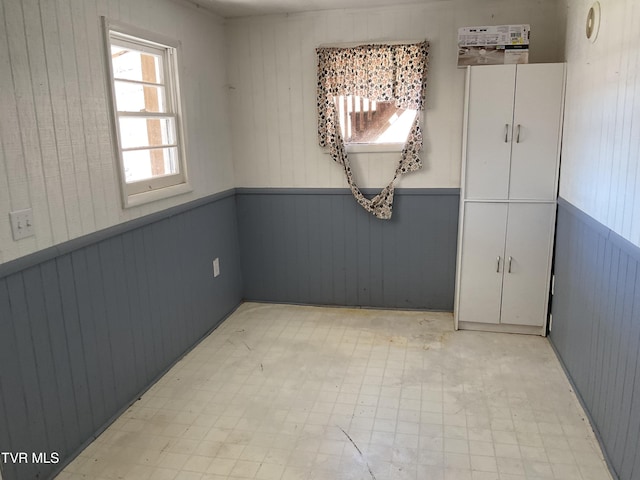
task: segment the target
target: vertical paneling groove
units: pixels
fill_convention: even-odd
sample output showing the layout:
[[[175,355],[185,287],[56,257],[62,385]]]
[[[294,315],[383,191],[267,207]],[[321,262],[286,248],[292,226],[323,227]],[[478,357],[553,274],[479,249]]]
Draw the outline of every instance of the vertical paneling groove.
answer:
[[[173,295],[177,297],[172,303],[172,319],[176,319],[184,325],[184,328],[178,329],[178,340],[176,356],[185,351],[193,342],[190,338],[190,332],[198,331],[192,324],[191,328],[185,318],[191,316],[193,319],[191,310],[187,304],[187,293],[185,290],[185,282],[183,270],[184,262],[180,262],[181,254],[189,255],[183,249],[180,241],[181,229],[180,217],[171,217],[167,221],[169,245],[170,253],[168,258],[169,262],[169,270],[168,274],[175,292]],[[216,248],[213,244],[211,248]]]
[[[81,352],[76,352],[73,361],[77,362],[81,361],[84,368],[80,370],[85,378],[77,378],[82,384],[86,382],[89,400],[79,405],[91,410],[86,413],[90,419],[92,425],[86,425],[91,431],[99,425],[94,425],[94,418],[104,418],[107,410],[103,383],[107,380],[101,376],[99,345],[99,337],[96,326],[96,318],[99,322],[99,313],[94,314],[94,308],[91,298],[91,286],[89,278],[89,268],[85,249],[71,253],[72,271],[66,272],[62,270],[66,275],[61,280],[62,288],[69,288],[71,297],[68,301],[77,303],[77,317],[73,314],[71,328],[68,338],[71,347],[77,335],[81,336]],[[58,260],[64,262],[64,258]]]
[[[335,257],[332,241],[333,223],[328,215],[313,215],[308,218],[314,222],[312,238],[317,242],[312,250],[313,254],[324,260],[319,262],[315,268],[319,268],[320,275],[312,277],[319,279],[317,287],[318,288],[317,303],[325,304],[331,302],[335,302],[333,295],[333,276]],[[315,200],[313,211],[318,212],[322,212],[331,211],[331,197],[327,196],[321,196]]]
[[[119,405],[123,404],[139,391],[137,379],[137,366],[135,358],[136,353],[135,344],[135,339],[129,307],[129,298],[136,298],[126,288],[126,281],[127,277],[124,261],[125,254],[123,248],[122,235],[104,242],[110,247],[107,251],[108,255],[108,262],[114,267],[111,282],[115,285],[113,301],[107,300],[110,307],[114,301],[117,307],[109,317],[117,316],[117,338],[111,349],[119,357],[122,364],[121,374],[116,374],[116,378],[122,378],[123,392],[118,400]],[[178,294],[179,299],[183,297]]]
[[[153,238],[153,225],[143,228],[143,245],[144,265],[146,265],[148,286],[148,291],[150,319],[150,323],[153,336],[154,349],[156,353],[158,364],[164,364],[165,360],[165,341],[162,329],[162,321],[161,317],[162,311],[161,305],[162,299],[159,293],[158,283],[160,274],[157,269],[158,267],[154,257]]]
[[[57,161],[57,154],[55,150],[56,140],[55,136],[48,83],[47,66],[44,48],[42,24],[39,7],[36,0],[26,0],[21,3],[23,12],[27,54],[30,71],[30,75],[33,98],[39,153],[40,169],[44,178],[43,185],[45,189],[41,192],[32,192],[33,196],[44,194],[44,200],[47,206],[46,216],[49,220],[53,243],[57,243],[68,238],[68,232],[66,226],[66,219],[63,206],[61,186],[59,180],[59,167],[53,163]]]
[[[101,244],[89,246],[85,251],[87,264],[87,277],[89,290],[88,301],[92,312],[91,317],[82,317],[82,321],[91,318],[95,330],[96,350],[92,352],[84,351],[88,355],[97,357],[98,370],[96,374],[102,385],[102,397],[106,411],[112,411],[116,409],[119,386],[115,380],[113,356],[111,349],[113,336],[112,331],[114,327],[112,323],[107,321],[106,303],[100,252]]]
[[[402,234],[405,232],[399,232],[397,228],[384,228],[382,232],[382,246],[384,253],[384,257],[382,260],[382,271],[385,272],[393,271],[394,268],[402,269],[404,267],[398,263],[397,241],[400,237],[404,240],[409,240]],[[397,288],[398,283],[389,278],[383,278],[384,285],[383,296],[382,300],[383,304],[394,302],[400,293]],[[396,209],[403,208],[396,203]],[[423,272],[414,272],[421,276]],[[420,288],[419,285],[415,287]]]
[[[126,302],[129,313],[128,321],[131,329],[131,336],[133,344],[134,367],[135,377],[135,385],[146,384],[149,378],[147,368],[147,354],[143,338],[143,325],[141,320],[142,312],[140,308],[141,303],[138,299],[142,296],[138,288],[134,245],[132,232],[128,232],[122,236],[122,243],[123,261],[125,269],[123,276],[124,280],[123,285],[124,290],[129,293],[121,300]]]
[[[30,328],[31,341],[35,363],[37,381],[40,388],[40,398],[46,432],[46,444],[53,445],[60,445],[62,449],[66,449],[63,431],[62,411],[57,394],[58,389],[56,373],[54,367],[51,349],[51,340],[48,334],[48,318],[45,305],[44,292],[45,287],[42,281],[40,266],[29,269],[23,272],[24,291],[29,292],[27,305],[28,317],[28,324]],[[46,323],[42,326],[43,318]]]
[[[90,55],[86,29],[86,23],[90,20],[84,15],[85,3],[71,2],[69,6],[73,39],[76,71],[78,86],[78,100],[86,150],[89,180],[91,189],[91,197],[97,229],[106,227],[107,207],[104,194],[104,186],[102,182],[102,170],[99,160],[100,154],[94,117],[94,113],[91,107],[91,76],[89,71]]]
[[[309,298],[312,294],[311,278],[313,277],[312,266],[312,253],[310,244],[311,240],[310,235],[309,222],[314,221],[310,218],[315,215],[309,209],[308,204],[305,198],[301,198],[295,204],[295,216],[293,219],[296,226],[296,236],[294,237],[297,244],[296,248],[299,262],[304,268],[304,273],[299,275],[298,296],[302,298]],[[244,219],[240,218],[239,226],[242,227]],[[251,204],[249,204],[249,210],[253,209]],[[243,277],[247,274],[243,270]],[[245,287],[245,297],[247,292]]]
[[[73,168],[73,177],[77,187],[78,199],[91,199],[86,201],[78,201],[79,205],[81,221],[80,226],[82,232],[93,231],[96,227],[96,220],[93,200],[90,195],[91,189],[91,175],[88,162],[88,146],[86,140],[85,127],[80,99],[80,90],[78,68],[76,54],[61,54],[62,78],[64,85],[64,96],[63,100],[66,107],[71,148],[71,160]],[[75,41],[69,3],[63,0],[56,0],[57,27],[60,37],[60,46],[61,52],[75,52]]]
[[[369,225],[370,220],[369,215],[360,213],[356,210],[352,219],[356,225],[356,234],[353,253],[357,259],[357,268],[354,279],[358,288],[358,292],[357,305],[363,305],[372,306],[371,296],[370,298],[371,286],[369,283],[370,275],[370,261],[369,254],[371,245]]]
[[[63,463],[123,409],[161,373],[236,306],[241,301],[241,283],[235,201],[234,197],[226,197],[124,233],[120,233],[0,278],[0,452],[58,452]],[[3,480],[27,480],[48,478],[61,465],[35,464],[3,465]],[[211,260],[218,256],[223,268],[221,277],[212,279]]]
[[[178,308],[178,314],[185,327],[184,331],[189,332],[198,331],[198,326],[195,319],[203,318],[204,311],[199,314],[194,310],[195,300],[192,293],[192,286],[194,279],[190,272],[193,266],[190,264],[191,256],[185,249],[188,244],[188,239],[190,231],[187,225],[187,215],[182,215],[173,219],[174,243],[173,248],[176,253],[175,257],[178,269],[178,274],[176,278],[180,292],[180,304]],[[189,336],[186,332],[183,339],[183,350],[189,346]]]
[[[44,285],[45,307],[48,319],[48,330],[53,358],[53,366],[57,383],[58,397],[61,406],[69,409],[71,413],[64,416],[63,428],[64,432],[66,451],[72,448],[75,440],[80,436],[77,407],[72,376],[72,371],[69,359],[69,350],[66,338],[61,295],[55,261],[50,261],[41,265],[42,279]],[[61,419],[64,414],[61,407]]]
[[[31,451],[43,451],[43,447],[48,444],[48,438],[45,423],[41,392],[41,386],[38,381],[38,372],[34,352],[34,345],[31,337],[23,275],[17,274],[7,279],[7,283],[9,295],[9,303],[11,307],[11,314],[9,318],[13,320],[13,331],[18,363],[18,368],[17,372],[20,376],[20,380],[24,397],[22,400],[25,404],[26,410],[26,416],[28,420],[25,447],[29,447]],[[24,466],[33,479],[39,475],[40,465],[29,464]]]
[[[152,260],[156,266],[156,281],[154,290],[152,296],[153,301],[156,305],[157,319],[161,333],[162,351],[162,359],[163,363],[167,363],[172,356],[175,349],[176,337],[171,335],[171,314],[170,307],[171,283],[168,277],[169,271],[165,255],[170,255],[173,253],[166,248],[167,237],[163,235],[164,231],[164,225],[168,220],[165,219],[150,226],[149,237],[147,237],[146,247],[153,253]]]
[[[337,206],[340,211],[344,212],[343,218],[343,222],[345,226],[345,250],[344,254],[346,259],[345,279],[346,283],[346,305],[358,305],[359,291],[358,279],[357,275],[358,269],[358,228],[357,224],[353,219],[356,214],[356,209],[361,208],[347,196],[343,196]]]
[[[61,184],[63,212],[65,218],[68,238],[72,238],[80,235],[82,231],[82,221],[79,202],[77,202],[78,192],[76,180],[74,174],[74,163],[70,138],[68,113],[66,104],[62,54],[61,49],[61,40],[57,22],[56,1],[40,2],[40,16],[44,42],[46,66],[48,81],[48,93],[51,104],[51,120],[55,137],[55,158],[49,159],[51,165],[55,166],[59,172],[55,176]]]
[[[620,380],[624,375],[625,360],[628,352],[624,351],[625,325],[624,311],[627,291],[625,281],[627,277],[627,271],[629,267],[629,259],[626,254],[618,252],[618,274],[616,280],[616,294],[615,309],[613,312],[613,318],[615,322],[610,364],[609,371],[614,372],[610,377],[608,387],[608,397],[606,403],[606,408],[607,416],[612,419],[607,425],[605,436],[608,442],[613,445],[615,441],[616,421],[618,417],[616,413],[620,408],[619,398],[623,389],[623,385]],[[623,354],[625,358],[620,358]]]
[[[562,199],[559,208],[555,259],[555,293],[552,306],[553,322],[550,338],[576,388],[591,418],[611,465],[621,480],[631,480],[636,478],[640,464],[640,446],[637,433],[640,429],[640,331],[640,282],[639,278],[640,248],[627,244],[614,233]]]
[[[629,417],[631,412],[631,395],[635,381],[638,352],[640,348],[640,322],[634,322],[634,289],[637,282],[638,263],[630,262],[625,283],[625,300],[624,317],[625,327],[623,335],[623,347],[620,351],[620,355],[624,360],[624,369],[616,388],[619,393],[619,405],[620,415],[616,419],[614,428],[615,438],[613,445],[613,462],[621,465],[629,424],[623,420]]]
[[[370,289],[370,301],[373,306],[384,306],[382,302],[384,289],[384,273],[382,267],[385,253],[382,247],[381,237],[383,229],[391,225],[381,221],[370,215],[367,215],[369,223],[369,255],[370,275],[369,279]],[[393,281],[393,276],[389,275],[388,281]]]
[[[0,428],[0,441],[10,441],[15,446],[16,450],[22,451],[29,446],[29,424],[26,404],[24,400],[24,394],[21,377],[15,373],[20,371],[20,364],[15,340],[14,327],[10,321],[12,317],[10,305],[8,288],[6,280],[2,279],[0,283],[0,324],[6,344],[0,350],[0,363],[2,367],[0,371],[0,381],[2,388],[4,410],[0,420],[5,422],[6,428]],[[6,476],[15,474],[17,466],[9,464],[3,467]]]
[[[329,296],[338,304],[343,305],[347,304],[347,287],[346,283],[347,261],[347,255],[346,244],[347,240],[346,233],[346,216],[343,215],[341,218],[337,218],[332,224],[331,241],[331,246],[333,254],[333,260],[331,274],[331,284],[332,290]],[[330,197],[330,210],[343,212],[344,204],[344,197]]]
[[[80,300],[88,301],[88,293],[84,297],[81,290],[76,290],[76,285],[86,285],[85,270],[80,270],[75,260],[81,255],[84,261],[84,252],[77,252],[72,255],[61,257],[55,260],[59,285],[68,355],[72,378],[79,432],[79,438],[85,438],[99,426],[94,423],[94,418],[104,418],[104,411],[102,395],[97,374],[97,362],[94,355],[88,353],[96,351],[95,335],[88,336],[87,327],[82,328],[81,321],[83,316]],[[91,319],[90,312],[87,318]],[[66,418],[71,415],[67,413]]]
[[[4,395],[2,383],[0,380],[0,425],[8,425],[8,420],[6,416],[7,409],[5,405],[4,399]],[[0,430],[0,444],[4,444],[8,445],[13,443],[10,436],[8,429],[4,429]],[[13,470],[12,466],[4,466],[0,465],[0,480],[2,480],[2,469],[5,468],[8,470]]]
[[[150,304],[150,299],[148,273],[148,269],[145,268],[144,229],[140,229],[133,232],[134,240],[134,248],[133,252],[135,264],[135,275],[133,279],[137,283],[139,290],[138,296],[132,299],[138,306],[140,316],[139,321],[143,334],[145,349],[144,348],[147,372],[146,383],[156,376],[158,372],[157,365],[161,365],[160,356],[154,341],[154,336],[155,328],[152,328],[152,320]]]

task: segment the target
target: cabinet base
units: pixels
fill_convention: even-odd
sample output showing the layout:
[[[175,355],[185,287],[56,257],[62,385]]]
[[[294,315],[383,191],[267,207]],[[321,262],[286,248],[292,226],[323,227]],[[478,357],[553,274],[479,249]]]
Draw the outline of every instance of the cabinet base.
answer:
[[[482,331],[504,333],[509,333],[524,334],[546,336],[546,330],[539,326],[529,326],[505,324],[492,324],[460,321],[458,324],[458,330],[467,330]]]

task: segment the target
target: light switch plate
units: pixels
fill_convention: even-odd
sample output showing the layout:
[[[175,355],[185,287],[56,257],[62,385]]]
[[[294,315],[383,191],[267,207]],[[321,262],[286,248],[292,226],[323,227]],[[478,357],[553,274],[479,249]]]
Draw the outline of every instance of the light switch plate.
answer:
[[[32,209],[26,209],[17,211],[9,212],[13,237],[15,241],[32,236],[35,234],[33,223],[33,216]]]

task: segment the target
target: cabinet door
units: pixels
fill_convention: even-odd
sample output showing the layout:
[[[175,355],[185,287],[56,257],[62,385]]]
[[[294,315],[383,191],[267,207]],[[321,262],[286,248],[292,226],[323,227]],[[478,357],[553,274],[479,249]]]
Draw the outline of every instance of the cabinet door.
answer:
[[[510,181],[509,199],[534,200],[552,200],[556,198],[556,182],[561,116],[563,101],[564,64],[528,64],[517,66],[514,117],[514,126]]]
[[[479,322],[496,324],[500,322],[500,315],[501,293],[504,262],[504,246],[507,215],[507,203],[483,203],[467,202],[465,206],[461,256],[460,285],[458,311],[458,321],[465,322]]]
[[[467,134],[466,153],[465,196],[469,199],[508,199],[509,165],[510,160],[516,66],[512,65],[492,66],[475,66],[470,68]]]
[[[523,203],[509,204],[505,254],[506,261],[503,285],[501,323],[543,327],[548,299],[549,271],[555,204],[547,203],[529,204]]]

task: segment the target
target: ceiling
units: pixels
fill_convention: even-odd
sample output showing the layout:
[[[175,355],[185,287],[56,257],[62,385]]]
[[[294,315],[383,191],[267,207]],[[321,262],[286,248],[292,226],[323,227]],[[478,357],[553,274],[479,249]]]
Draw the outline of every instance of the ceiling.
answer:
[[[310,11],[351,8],[360,8],[433,2],[443,0],[190,0],[195,3],[225,18],[271,14],[296,13]]]

